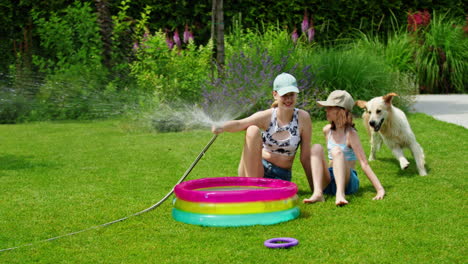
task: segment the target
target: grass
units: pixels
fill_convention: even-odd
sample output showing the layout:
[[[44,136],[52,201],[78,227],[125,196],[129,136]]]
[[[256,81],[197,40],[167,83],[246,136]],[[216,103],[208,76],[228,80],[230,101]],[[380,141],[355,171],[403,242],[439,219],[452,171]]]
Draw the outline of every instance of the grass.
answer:
[[[33,246],[22,247],[11,251],[0,252],[0,263],[443,263],[466,263],[467,258],[466,180],[468,132],[465,128],[441,122],[422,114],[410,114],[409,119],[418,140],[425,150],[429,177],[418,177],[412,156],[410,168],[402,172],[386,146],[378,154],[378,160],[370,163],[388,192],[385,200],[371,201],[375,191],[360,169],[361,190],[350,198],[351,205],[341,208],[334,207],[334,198],[329,197],[325,203],[313,205],[300,204],[301,215],[298,219],[277,225],[230,228],[210,228],[190,225],[174,221],[171,216],[171,202],[167,201],[153,211],[107,227],[92,230],[49,242],[37,242],[45,239],[91,227],[129,215],[146,208],[160,200],[183,174],[212,136],[208,131],[199,131],[157,134],[141,131],[122,121],[66,122],[48,122],[0,126],[0,249],[18,246],[34,242]],[[243,133],[221,135],[190,174],[188,179],[235,175],[242,142]],[[297,238],[301,244],[288,250],[275,250],[264,248],[263,243],[266,239],[284,236]],[[300,163],[296,160],[293,179],[298,184],[300,200],[311,195]],[[324,122],[314,122],[313,142],[324,143],[321,131]],[[360,120],[355,120],[365,149],[369,151],[368,138]]]

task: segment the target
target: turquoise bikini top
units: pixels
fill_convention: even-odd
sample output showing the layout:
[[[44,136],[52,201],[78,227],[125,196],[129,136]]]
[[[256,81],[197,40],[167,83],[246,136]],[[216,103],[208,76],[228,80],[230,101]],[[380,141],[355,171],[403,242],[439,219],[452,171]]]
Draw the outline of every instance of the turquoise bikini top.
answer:
[[[328,156],[329,160],[333,160],[332,156],[331,155],[331,150],[336,146],[340,147],[344,154],[345,158],[345,160],[349,161],[353,161],[357,160],[357,158],[354,152],[354,150],[347,145],[346,138],[347,132],[345,135],[345,143],[341,144],[338,144],[333,141],[332,134],[332,130],[330,129],[328,137],[327,150],[328,148]]]

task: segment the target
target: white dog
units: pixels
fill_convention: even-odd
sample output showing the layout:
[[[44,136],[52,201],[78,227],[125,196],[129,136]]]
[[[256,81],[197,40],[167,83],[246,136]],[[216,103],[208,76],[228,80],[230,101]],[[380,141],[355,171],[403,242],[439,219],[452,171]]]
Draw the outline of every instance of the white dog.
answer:
[[[382,138],[385,143],[392,151],[394,155],[399,161],[401,169],[406,169],[409,164],[408,160],[404,157],[403,148],[409,148],[415,159],[419,175],[423,176],[427,175],[425,167],[425,158],[423,150],[416,140],[415,136],[403,111],[392,105],[392,98],[399,95],[394,93],[390,93],[384,96],[374,98],[368,102],[360,100],[356,101],[356,105],[365,110],[362,117],[367,130],[371,137],[371,152],[369,157],[369,161],[375,160],[377,151],[381,148]]]

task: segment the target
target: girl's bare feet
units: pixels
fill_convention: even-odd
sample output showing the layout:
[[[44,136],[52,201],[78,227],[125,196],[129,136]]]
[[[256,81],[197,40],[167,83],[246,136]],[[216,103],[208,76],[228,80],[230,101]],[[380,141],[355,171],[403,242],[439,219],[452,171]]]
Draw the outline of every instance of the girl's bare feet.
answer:
[[[338,206],[343,206],[348,204],[348,201],[344,198],[346,197],[338,196],[337,194],[336,198],[336,202],[334,203]]]
[[[309,203],[324,202],[325,200],[322,194],[318,195],[314,195],[316,194],[312,195],[309,199],[305,199],[304,198],[303,203]]]

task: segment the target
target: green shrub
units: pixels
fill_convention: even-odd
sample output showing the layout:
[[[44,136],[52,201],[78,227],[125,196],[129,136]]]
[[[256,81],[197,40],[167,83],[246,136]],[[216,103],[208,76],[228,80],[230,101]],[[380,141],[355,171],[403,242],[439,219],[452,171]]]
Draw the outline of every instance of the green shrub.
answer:
[[[169,49],[166,43],[164,34],[161,30],[152,35],[148,34],[141,42],[136,55],[136,59],[131,65],[131,74],[137,81],[139,88],[156,96],[158,101],[165,102],[181,99],[191,102],[196,102],[200,100],[202,83],[206,81],[209,76],[211,66],[212,44],[197,47],[193,42],[189,43],[186,49]]]
[[[66,71],[71,67],[75,67],[79,65],[86,67],[94,67],[94,70],[99,70],[101,63],[101,59],[102,43],[97,22],[97,18],[89,3],[83,3],[78,1],[61,12],[53,12],[47,19],[46,15],[37,10],[33,10],[32,14],[41,42],[40,42],[46,53],[42,56],[33,56],[34,62],[39,67],[41,72],[45,72],[49,74],[53,74]]]
[[[76,1],[64,10],[47,15],[37,10],[33,10],[32,14],[45,54],[33,56],[33,61],[46,76],[43,84],[38,86],[36,94],[36,106],[29,115],[30,120],[66,119],[87,118],[95,115],[90,114],[91,106],[96,104],[96,95],[103,91],[107,82],[108,72],[102,64],[102,43],[96,16],[89,3],[83,3]]]
[[[295,47],[287,30],[282,29],[277,25],[265,25],[261,28],[251,29],[244,29],[241,24],[241,21],[236,21],[232,29],[232,33],[226,36],[226,57],[229,62],[229,58],[241,52],[246,56],[252,58],[255,62],[260,63],[261,59],[259,55],[259,51],[266,51],[271,58],[273,63],[280,64],[286,55],[290,55],[293,51]]]
[[[91,69],[79,65],[77,66],[70,66],[68,70],[63,72],[48,75],[45,81],[40,87],[39,93],[36,96],[38,103],[36,110],[31,118],[35,120],[60,119],[73,119],[86,118],[90,111],[90,107],[93,103],[92,97],[101,91],[107,79]]]
[[[119,79],[115,81],[110,80],[108,70],[102,65],[102,43],[96,16],[90,4],[77,1],[61,11],[48,14],[33,9],[32,14],[44,52],[41,56],[35,55],[33,61],[40,71],[45,74],[45,79],[36,85],[31,104],[33,105],[28,113],[23,117],[27,120],[78,119],[90,119],[107,117],[121,114],[135,104],[136,92],[132,88],[131,78]]]
[[[21,120],[30,112],[32,107],[32,103],[30,99],[19,93],[15,89],[11,88],[4,87],[0,87],[0,124],[11,124],[15,123],[19,120]]]

